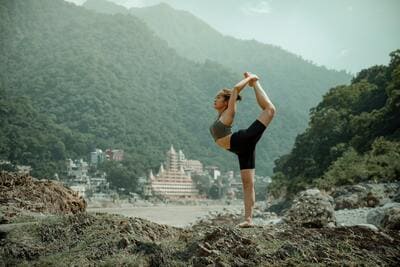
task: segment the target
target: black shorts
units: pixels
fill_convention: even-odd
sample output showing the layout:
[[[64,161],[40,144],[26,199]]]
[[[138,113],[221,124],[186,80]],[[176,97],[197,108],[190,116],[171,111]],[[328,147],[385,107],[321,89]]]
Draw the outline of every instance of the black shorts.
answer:
[[[266,128],[266,126],[257,119],[246,129],[242,129],[237,131],[232,134],[230,141],[230,149],[227,149],[237,155],[239,160],[240,170],[245,169],[255,169],[255,151],[256,145]]]

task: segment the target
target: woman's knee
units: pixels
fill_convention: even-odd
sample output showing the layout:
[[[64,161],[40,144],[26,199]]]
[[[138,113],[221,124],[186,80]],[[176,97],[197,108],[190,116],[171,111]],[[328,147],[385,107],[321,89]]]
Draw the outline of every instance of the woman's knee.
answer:
[[[263,123],[265,127],[267,127],[274,117],[276,112],[275,108],[269,108],[262,110],[262,111],[258,117],[257,119],[262,123]]]

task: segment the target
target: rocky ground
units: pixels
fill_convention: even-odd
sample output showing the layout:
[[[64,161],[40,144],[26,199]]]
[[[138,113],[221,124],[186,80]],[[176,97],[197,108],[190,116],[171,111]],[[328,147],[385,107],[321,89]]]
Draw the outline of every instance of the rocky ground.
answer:
[[[389,266],[400,266],[400,231],[392,224],[384,224],[374,227],[363,225],[342,226],[336,219],[329,198],[315,190],[301,194],[285,216],[279,218],[275,213],[258,210],[254,213],[256,225],[254,228],[238,228],[234,226],[244,217],[239,210],[227,210],[210,215],[185,228],[179,228],[155,223],[142,219],[102,213],[72,212],[44,212],[18,213],[7,217],[7,222],[0,223],[0,266],[225,266],[374,266],[378,265]],[[2,209],[9,204],[2,202]]]
[[[61,214],[76,213],[85,211],[87,204],[85,200],[72,190],[55,181],[43,180],[39,180],[28,175],[17,175],[13,173],[4,172],[0,172],[0,223],[6,223],[12,218],[17,215],[19,217],[24,214],[34,216],[39,213]]]
[[[396,230],[375,230],[361,226],[347,226],[328,228],[308,228],[284,224],[275,224],[239,229],[233,226],[240,219],[231,214],[220,215],[187,228],[178,228],[158,224],[142,219],[100,213],[96,214],[80,213],[81,214],[61,215],[40,219],[30,220],[31,224],[22,224],[1,237],[0,254],[0,266],[29,266],[90,266],[94,265],[105,266],[267,266],[298,265],[304,266],[315,265],[353,266],[357,265],[374,266],[378,265],[395,266],[400,263],[400,233]]]

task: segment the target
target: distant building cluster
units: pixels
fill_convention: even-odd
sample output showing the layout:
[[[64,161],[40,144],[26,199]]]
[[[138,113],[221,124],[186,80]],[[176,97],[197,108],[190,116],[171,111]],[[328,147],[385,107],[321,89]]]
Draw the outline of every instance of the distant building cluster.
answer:
[[[186,159],[185,155],[182,150],[176,151],[172,144],[170,148],[166,153],[165,161],[161,163],[157,173],[155,175],[151,169],[147,177],[138,177],[138,184],[143,197],[153,197],[157,196],[166,199],[200,199],[207,198],[207,194],[222,197],[224,196],[230,199],[239,198],[243,197],[243,186],[239,172],[235,174],[232,170],[222,174],[218,166],[205,166],[198,160],[190,159]],[[109,148],[104,151],[100,149],[96,149],[90,153],[89,163],[82,159],[74,160],[69,158],[66,162],[66,172],[62,177],[62,182],[67,186],[76,191],[82,196],[90,200],[113,200],[117,194],[110,189],[109,183],[106,178],[108,174],[98,171],[98,165],[105,161],[122,161],[124,158],[124,151],[120,149],[113,149]],[[14,165],[8,161],[0,160],[0,164],[7,168],[7,164],[12,167],[22,174],[29,174],[32,169],[30,166]],[[209,179],[212,186],[206,192],[203,185],[199,183],[199,187],[203,194],[200,194],[195,182],[191,179],[195,175],[201,179]],[[271,183],[271,178],[255,175],[255,182],[260,188]],[[59,180],[58,174],[55,174],[55,179]]]
[[[96,175],[92,176],[88,175],[89,164],[82,159],[76,160],[68,159],[66,164],[67,166],[67,179],[62,182],[76,192],[81,196],[87,198],[104,198],[105,193],[109,191],[109,183],[106,179],[106,173],[102,172],[103,173],[96,172]]]
[[[88,175],[90,166],[97,168],[98,164],[108,160],[115,161],[123,161],[124,151],[119,149],[110,149],[103,151],[100,149],[96,149],[90,153],[90,164],[81,159],[77,160],[68,159],[66,163],[67,171],[66,170],[67,179],[65,179],[64,183],[82,196],[86,198],[107,200],[111,198],[110,193],[109,183],[106,178],[106,173],[96,171],[94,175]]]

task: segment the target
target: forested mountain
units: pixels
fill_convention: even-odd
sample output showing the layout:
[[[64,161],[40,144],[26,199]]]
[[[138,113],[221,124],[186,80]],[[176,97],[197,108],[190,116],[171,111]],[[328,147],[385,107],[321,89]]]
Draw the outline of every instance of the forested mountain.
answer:
[[[215,63],[196,64],[179,56],[162,40],[157,37],[138,19],[132,16],[99,14],[60,0],[44,0],[12,1],[2,1],[0,6],[1,28],[0,75],[1,87],[9,97],[25,96],[31,99],[32,105],[41,114],[45,114],[61,127],[69,129],[75,133],[83,134],[87,141],[74,153],[66,153],[66,157],[78,154],[86,157],[92,148],[96,147],[104,149],[109,147],[124,149],[136,166],[137,175],[145,175],[150,168],[157,168],[172,143],[176,149],[184,149],[187,157],[200,159],[206,164],[217,164],[226,169],[237,168],[233,156],[216,147],[207,129],[217,114],[212,109],[213,98],[217,89],[234,83],[242,77],[236,77],[229,71]],[[2,149],[1,159],[10,159],[9,149]],[[27,119],[26,124],[36,123]],[[46,134],[46,126],[40,129]],[[21,162],[24,158],[19,158],[16,162]]]
[[[41,174],[50,176],[56,171],[58,162],[68,157],[87,157],[92,148],[117,148],[124,149],[135,176],[145,175],[150,168],[157,169],[165,154],[172,143],[177,149],[182,149],[188,158],[198,159],[207,164],[219,165],[222,170],[238,169],[238,163],[234,155],[216,147],[207,129],[217,114],[212,108],[213,99],[219,88],[232,87],[243,76],[222,65],[208,60],[203,63],[196,63],[181,56],[164,41],[152,32],[148,26],[135,16],[119,14],[112,15],[100,14],[61,0],[7,0],[0,3],[0,76],[1,88],[8,101],[18,114],[38,114],[34,116],[20,115],[13,119],[2,118],[1,143],[0,159],[11,159],[16,163],[31,163]],[[260,175],[271,174],[273,159],[282,153],[282,147],[289,146],[291,142],[285,131],[301,124],[301,118],[284,115],[289,113],[282,101],[278,106],[281,124],[294,124],[280,129],[275,126],[268,131],[257,151],[257,170]],[[245,127],[256,118],[259,110],[252,92],[247,90],[243,96],[251,99],[239,104],[239,115],[234,128]],[[63,157],[53,157],[39,151],[39,146],[28,146],[22,141],[13,143],[13,123],[18,123],[21,130],[17,132],[23,141],[26,136],[32,139],[32,143],[39,144],[46,140],[44,147],[49,148],[50,143],[57,143]],[[22,96],[30,103],[32,109],[23,110],[23,105],[15,104]],[[23,151],[28,151],[37,158],[28,162]],[[40,160],[51,163],[49,168],[39,167]],[[281,91],[281,97],[271,95],[277,101],[289,92]],[[12,154],[14,150],[21,153]]]
[[[30,98],[26,97],[9,97],[4,90],[0,89],[0,150],[1,160],[7,159],[11,162],[17,162],[23,165],[34,166],[33,174],[43,175],[49,173],[59,172],[64,168],[66,155],[74,157],[87,153],[86,140],[84,136],[65,127],[55,124],[51,117],[46,114],[41,114],[32,104]]]
[[[261,43],[254,40],[242,40],[223,35],[190,13],[182,10],[176,10],[164,3],[149,7],[128,9],[104,0],[87,0],[82,6],[101,13],[113,14],[118,13],[131,14],[142,19],[158,36],[167,41],[169,46],[175,49],[180,55],[197,62],[203,62],[207,60],[215,61],[230,69],[238,75],[247,70],[256,73],[260,76],[262,84],[269,94],[278,110],[276,118],[268,130],[268,136],[260,140],[260,144],[258,148],[258,158],[263,159],[272,170],[274,159],[281,155],[290,151],[296,136],[306,128],[310,108],[316,105],[321,100],[321,96],[332,87],[350,82],[351,76],[343,71],[339,72],[315,65],[287,51],[275,46]],[[245,109],[251,109],[250,114],[242,114],[242,110],[239,110],[237,117],[245,123],[239,123],[240,128],[247,127],[257,116],[259,112],[258,107],[250,107],[256,104],[253,93],[249,90],[244,92],[245,99],[241,105]]]
[[[297,136],[295,144],[290,153],[279,158],[274,169],[273,184],[271,191],[276,193],[286,187],[290,195],[311,186],[329,189],[336,185],[352,184],[364,181],[391,181],[400,180],[400,49],[390,53],[391,60],[388,66],[377,65],[361,71],[352,81],[350,85],[333,88],[324,95],[322,102],[312,109],[309,125],[305,132]]]

